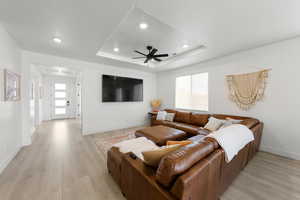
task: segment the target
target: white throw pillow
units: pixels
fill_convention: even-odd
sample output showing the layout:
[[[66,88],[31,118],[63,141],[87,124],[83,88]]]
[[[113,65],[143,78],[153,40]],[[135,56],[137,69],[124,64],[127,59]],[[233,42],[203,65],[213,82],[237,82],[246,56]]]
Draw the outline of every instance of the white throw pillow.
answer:
[[[209,130],[211,131],[215,131],[219,129],[225,122],[225,120],[221,120],[213,117],[210,117],[208,122],[205,126],[204,128]]]
[[[165,118],[166,122],[167,121],[173,122],[174,121],[175,113],[167,113],[166,117]]]
[[[159,111],[157,115],[156,120],[165,120],[166,118],[167,112],[165,111]]]

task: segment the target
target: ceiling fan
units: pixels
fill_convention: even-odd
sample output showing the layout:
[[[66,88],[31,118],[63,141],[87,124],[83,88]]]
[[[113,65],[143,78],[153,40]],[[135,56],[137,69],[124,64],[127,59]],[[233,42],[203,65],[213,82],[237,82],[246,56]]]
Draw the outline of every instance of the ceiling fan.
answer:
[[[159,59],[161,57],[168,57],[168,54],[156,54],[158,50],[158,49],[152,47],[152,46],[148,46],[146,47],[149,52],[147,53],[149,54],[145,54],[139,51],[135,50],[134,52],[138,53],[139,54],[144,55],[141,57],[136,57],[132,59],[138,59],[145,58],[145,59],[144,63],[148,63],[148,61],[153,60],[160,62],[163,60]]]

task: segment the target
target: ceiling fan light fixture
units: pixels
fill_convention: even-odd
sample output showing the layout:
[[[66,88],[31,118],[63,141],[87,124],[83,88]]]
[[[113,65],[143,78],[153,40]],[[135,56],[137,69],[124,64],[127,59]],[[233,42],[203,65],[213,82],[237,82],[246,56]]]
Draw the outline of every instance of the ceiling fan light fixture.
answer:
[[[62,39],[58,38],[59,37],[54,37],[53,40],[53,42],[57,44],[61,44],[62,43]]]
[[[114,52],[119,52],[119,48],[116,47],[112,50],[114,50]]]
[[[185,44],[181,47],[185,49],[189,47],[189,45],[187,44]]]
[[[148,28],[148,24],[144,22],[141,22],[139,25],[140,29],[144,30]]]

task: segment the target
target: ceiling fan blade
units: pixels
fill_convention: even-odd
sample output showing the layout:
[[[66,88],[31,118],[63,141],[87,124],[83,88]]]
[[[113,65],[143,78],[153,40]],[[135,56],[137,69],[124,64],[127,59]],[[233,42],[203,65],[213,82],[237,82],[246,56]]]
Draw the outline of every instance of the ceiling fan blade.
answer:
[[[155,57],[153,59],[156,61],[161,62],[162,60]]]
[[[150,52],[149,56],[153,57],[154,55],[158,50],[154,48],[154,50],[153,48],[151,52]]]
[[[149,59],[150,61],[151,59],[152,58],[148,57],[147,58],[144,62],[144,63],[148,63]]]
[[[138,53],[142,55],[147,56],[147,55],[143,53],[136,50],[134,52]]]
[[[145,58],[145,56],[141,57],[135,57],[131,59],[138,59]]]
[[[157,55],[152,56],[154,57],[168,57],[170,55],[166,54],[159,54]]]

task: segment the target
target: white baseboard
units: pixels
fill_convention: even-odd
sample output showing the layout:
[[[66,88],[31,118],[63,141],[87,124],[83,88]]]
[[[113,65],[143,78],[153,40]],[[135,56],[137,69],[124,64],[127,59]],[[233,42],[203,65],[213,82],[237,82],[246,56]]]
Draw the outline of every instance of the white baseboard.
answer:
[[[19,146],[17,149],[8,156],[7,157],[7,158],[0,162],[0,175],[3,171],[9,164],[17,154],[19,152],[20,148]]]
[[[275,154],[286,157],[296,160],[300,160],[300,154],[298,153],[292,152],[288,152],[283,150],[279,150],[275,148],[268,146],[264,146],[263,144],[260,148],[260,150]]]

